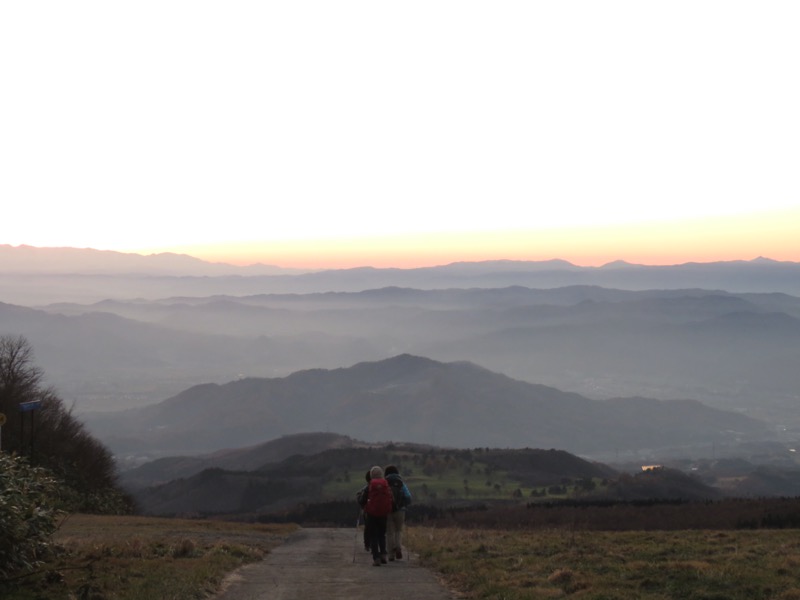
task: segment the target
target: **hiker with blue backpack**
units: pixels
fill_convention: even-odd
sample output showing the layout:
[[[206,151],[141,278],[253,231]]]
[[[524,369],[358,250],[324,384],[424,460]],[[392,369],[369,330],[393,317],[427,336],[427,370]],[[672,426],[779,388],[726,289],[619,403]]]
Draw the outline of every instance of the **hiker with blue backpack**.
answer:
[[[370,478],[369,483],[358,498],[359,504],[363,507],[367,517],[367,523],[366,527],[373,559],[373,566],[380,566],[387,563],[386,536],[387,517],[392,511],[392,494],[387,481],[384,477],[383,469],[379,466],[375,466],[370,469]]]
[[[405,526],[406,507],[411,504],[411,494],[399,473],[399,469],[394,465],[387,465],[384,471],[386,479],[392,492],[393,504],[392,511],[387,518],[387,537],[388,559],[390,561],[402,559],[402,538]]]

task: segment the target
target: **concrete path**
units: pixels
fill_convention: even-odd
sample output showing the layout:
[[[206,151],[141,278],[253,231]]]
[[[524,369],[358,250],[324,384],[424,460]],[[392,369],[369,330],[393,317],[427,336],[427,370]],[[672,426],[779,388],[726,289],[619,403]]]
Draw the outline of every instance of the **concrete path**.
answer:
[[[442,587],[433,573],[417,564],[415,555],[377,567],[372,566],[372,555],[364,550],[361,531],[356,534],[355,528],[349,529],[320,528],[316,529],[300,529],[283,544],[272,551],[263,561],[245,566],[228,577],[215,600],[307,600],[311,598],[330,600],[340,599],[347,600],[452,600],[457,597]]]

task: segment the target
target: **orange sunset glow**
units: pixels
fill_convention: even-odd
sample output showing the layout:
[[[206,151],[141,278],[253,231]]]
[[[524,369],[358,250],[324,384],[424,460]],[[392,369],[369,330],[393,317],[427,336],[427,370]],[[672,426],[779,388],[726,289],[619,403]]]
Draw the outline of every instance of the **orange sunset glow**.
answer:
[[[376,266],[409,267],[482,260],[566,260],[586,267],[618,260],[648,264],[747,259],[800,260],[800,145],[800,79],[793,77],[800,45],[796,30],[800,9],[790,3],[527,3],[413,3],[402,6],[330,3],[225,5],[177,1],[93,10],[89,4],[48,3],[47,19],[30,2],[0,5],[0,53],[16,58],[0,66],[6,92],[0,96],[0,112],[8,116],[0,141],[1,244],[90,248],[140,253],[178,252],[213,261],[304,268]]]
[[[710,219],[689,220],[678,222],[653,222],[631,225],[494,232],[478,231],[381,236],[340,239],[326,238],[277,242],[257,242],[153,249],[149,251],[177,251],[211,261],[242,265],[261,263],[297,268],[347,268],[364,266],[408,268],[439,265],[462,261],[501,260],[547,260],[558,258],[583,266],[598,266],[617,260],[640,264],[669,264],[750,259],[760,256],[786,261],[800,261],[800,245],[797,240],[800,210]]]

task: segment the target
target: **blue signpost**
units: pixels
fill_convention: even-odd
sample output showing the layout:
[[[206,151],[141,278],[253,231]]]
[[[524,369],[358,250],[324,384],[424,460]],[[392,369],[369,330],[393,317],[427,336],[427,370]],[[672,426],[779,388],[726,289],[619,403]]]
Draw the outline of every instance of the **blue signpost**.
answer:
[[[31,412],[30,440],[30,455],[33,459],[35,430],[34,431],[35,416],[34,418],[35,412],[41,405],[41,401],[37,400],[35,401],[23,402],[18,405],[20,416],[20,452],[24,454],[24,413]]]

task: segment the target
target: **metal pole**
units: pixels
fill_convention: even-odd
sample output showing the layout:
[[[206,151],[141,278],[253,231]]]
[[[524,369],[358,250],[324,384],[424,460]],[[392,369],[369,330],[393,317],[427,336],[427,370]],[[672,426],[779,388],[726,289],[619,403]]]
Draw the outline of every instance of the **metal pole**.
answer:
[[[34,452],[35,430],[35,410],[31,412],[31,416],[30,439],[30,456],[31,464],[33,464],[34,458]]]
[[[360,509],[356,520],[355,535],[353,555],[353,563],[357,562],[356,561],[356,553],[358,545],[359,529],[359,524],[362,511]]]

